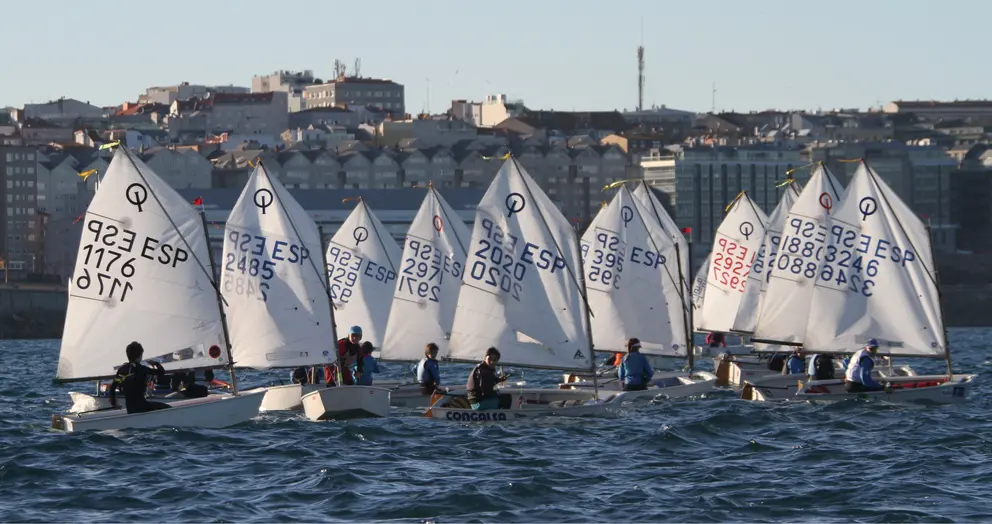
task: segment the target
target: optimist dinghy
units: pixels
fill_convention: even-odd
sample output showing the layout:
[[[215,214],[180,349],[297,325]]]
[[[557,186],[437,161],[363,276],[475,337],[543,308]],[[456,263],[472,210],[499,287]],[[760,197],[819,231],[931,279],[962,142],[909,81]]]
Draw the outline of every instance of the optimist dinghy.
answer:
[[[482,361],[486,348],[493,346],[501,352],[501,363],[514,366],[577,371],[594,371],[588,308],[577,236],[571,224],[516,160],[510,157],[502,166],[479,205],[454,319],[449,349],[449,360],[473,363]],[[504,402],[499,410],[473,411],[464,398],[452,393],[439,396],[424,416],[457,421],[501,421],[534,416],[573,416],[602,415],[619,406],[619,394],[597,399],[597,394],[579,391],[564,393],[573,396],[554,405],[540,404],[546,395],[560,398],[566,390],[525,391]]]
[[[211,346],[206,355],[167,364],[174,371],[193,369],[208,358],[215,366],[230,365],[231,358],[218,288],[210,257],[204,218],[195,209],[137,158],[121,147],[114,157],[86,213],[82,236],[69,292],[68,308],[55,382],[105,380],[114,377],[116,368],[124,359],[124,348],[132,341],[143,342],[148,359],[161,358],[189,348]],[[171,402],[172,408],[153,412],[129,414],[122,408],[53,415],[54,428],[70,431],[158,427],[223,427],[248,421],[256,415],[263,396],[238,394],[236,380],[232,371],[232,394]]]

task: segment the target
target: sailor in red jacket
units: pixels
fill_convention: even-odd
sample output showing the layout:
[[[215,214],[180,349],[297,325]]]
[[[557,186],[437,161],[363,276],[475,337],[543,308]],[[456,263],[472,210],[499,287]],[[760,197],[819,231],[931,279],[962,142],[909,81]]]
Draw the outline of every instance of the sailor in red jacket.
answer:
[[[358,326],[352,326],[349,331],[349,337],[341,339],[337,341],[337,359],[336,368],[333,364],[325,366],[325,380],[328,386],[336,385],[335,374],[339,368],[341,375],[341,383],[344,385],[354,385],[355,381],[351,370],[352,366],[358,365],[358,372],[362,373],[361,364],[361,357],[362,355],[360,343],[362,339],[362,329]]]

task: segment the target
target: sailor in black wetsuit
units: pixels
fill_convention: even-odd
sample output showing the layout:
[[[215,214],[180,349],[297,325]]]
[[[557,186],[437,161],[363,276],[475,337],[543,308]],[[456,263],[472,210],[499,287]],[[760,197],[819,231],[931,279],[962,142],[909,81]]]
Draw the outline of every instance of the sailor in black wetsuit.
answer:
[[[132,342],[127,346],[126,351],[128,362],[119,367],[115,377],[109,389],[110,403],[112,407],[116,407],[116,394],[118,387],[123,391],[128,414],[147,412],[171,407],[168,404],[148,401],[145,397],[148,382],[151,376],[161,377],[165,374],[165,370],[159,362],[152,361],[153,369],[140,364],[143,353],[143,346],[137,342]]]

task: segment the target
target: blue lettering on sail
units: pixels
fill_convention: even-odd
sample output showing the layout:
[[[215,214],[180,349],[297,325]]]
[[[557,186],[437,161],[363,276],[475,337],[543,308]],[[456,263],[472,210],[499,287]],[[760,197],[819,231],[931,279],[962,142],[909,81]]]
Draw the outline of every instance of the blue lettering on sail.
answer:
[[[831,225],[829,233],[829,243],[823,251],[823,262],[819,270],[818,285],[848,292],[859,293],[867,297],[872,297],[875,280],[881,271],[886,271],[892,268],[905,270],[909,265],[917,260],[915,252],[907,247],[900,246],[897,242],[861,233],[859,229],[840,223]]]
[[[432,242],[423,239],[407,236],[406,247],[413,251],[412,256],[403,260],[398,289],[399,298],[407,298],[416,301],[426,299],[432,302],[439,302],[440,288],[445,275],[450,275],[454,278],[459,278],[462,274],[462,264],[454,260],[453,256],[439,248]]]
[[[556,255],[554,251],[530,242],[524,243],[522,247],[516,236],[504,231],[489,218],[483,217],[479,224],[484,233],[475,251],[470,254],[468,277],[500,292],[507,293],[515,300],[519,301],[523,288],[523,281],[529,266],[551,273],[565,269],[566,265],[563,258]]]
[[[808,279],[815,279],[818,266],[827,238],[827,231],[825,226],[819,224],[815,221],[804,217],[793,216],[788,219],[774,264],[771,268],[787,277],[791,274],[797,277],[804,277]]]
[[[591,245],[583,241],[580,245],[581,253],[586,271],[586,280],[589,287],[594,289],[601,288],[606,291],[612,289],[619,289],[624,266],[625,257],[628,250],[626,243],[617,235],[603,231],[597,231],[595,237],[595,242]]]

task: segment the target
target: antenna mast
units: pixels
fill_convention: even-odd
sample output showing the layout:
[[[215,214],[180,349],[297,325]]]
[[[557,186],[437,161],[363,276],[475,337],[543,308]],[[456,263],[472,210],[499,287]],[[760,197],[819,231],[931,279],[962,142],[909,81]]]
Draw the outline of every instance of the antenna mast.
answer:
[[[638,98],[637,111],[643,111],[644,85],[644,47],[642,45],[637,47],[638,67]]]

